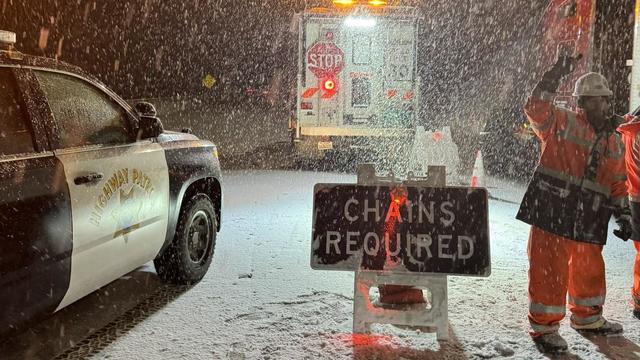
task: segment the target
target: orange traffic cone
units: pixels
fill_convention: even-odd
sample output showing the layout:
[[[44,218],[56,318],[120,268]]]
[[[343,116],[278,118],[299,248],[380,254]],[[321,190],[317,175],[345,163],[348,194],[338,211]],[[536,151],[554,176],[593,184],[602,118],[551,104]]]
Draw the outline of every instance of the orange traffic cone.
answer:
[[[470,187],[486,187],[484,172],[483,160],[481,151],[478,150],[474,165],[471,179],[470,183]]]

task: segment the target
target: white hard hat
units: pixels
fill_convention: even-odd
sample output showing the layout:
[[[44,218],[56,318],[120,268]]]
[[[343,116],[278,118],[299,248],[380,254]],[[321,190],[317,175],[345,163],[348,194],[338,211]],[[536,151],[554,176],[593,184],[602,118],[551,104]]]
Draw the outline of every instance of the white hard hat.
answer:
[[[577,97],[584,96],[612,96],[613,92],[609,88],[608,83],[604,76],[598,73],[594,72],[590,72],[580,77],[576,82],[573,96]]]

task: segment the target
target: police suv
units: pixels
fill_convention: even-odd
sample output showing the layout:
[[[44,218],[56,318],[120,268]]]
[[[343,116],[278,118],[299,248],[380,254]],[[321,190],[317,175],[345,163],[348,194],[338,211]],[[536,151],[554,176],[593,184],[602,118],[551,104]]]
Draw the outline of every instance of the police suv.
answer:
[[[6,334],[34,320],[55,312],[153,259],[160,279],[175,283],[191,283],[199,281],[205,274],[212,260],[221,211],[220,167],[216,146],[191,134],[164,131],[153,107],[146,104],[133,108],[101,83],[78,68],[52,59],[25,55],[13,49],[16,34],[0,30],[0,334]]]

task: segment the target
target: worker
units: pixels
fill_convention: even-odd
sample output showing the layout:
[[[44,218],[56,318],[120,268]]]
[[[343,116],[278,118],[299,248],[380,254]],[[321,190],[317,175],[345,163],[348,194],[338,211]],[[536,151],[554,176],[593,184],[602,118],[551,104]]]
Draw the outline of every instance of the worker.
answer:
[[[633,316],[640,320],[640,141],[635,141],[640,131],[640,117],[637,116],[640,112],[638,108],[632,115],[625,116],[627,122],[618,127],[618,131],[622,134],[622,138],[625,145],[625,158],[628,182],[627,180],[629,198],[630,216],[632,220],[632,232],[630,237],[636,250],[636,259],[634,265],[633,278],[632,297],[634,306],[633,311]]]
[[[532,327],[531,337],[542,352],[559,353],[566,351],[567,343],[558,333],[559,323],[565,317],[567,292],[569,296],[569,308],[571,312],[571,327],[580,332],[603,335],[620,333],[624,330],[620,324],[607,321],[601,314],[605,298],[605,276],[604,261],[601,253],[607,237],[609,220],[613,214],[622,232],[630,232],[630,218],[622,216],[624,201],[627,194],[623,144],[615,126],[609,122],[609,99],[612,93],[605,78],[597,73],[586,73],[576,81],[573,95],[577,101],[577,112],[553,105],[552,101],[561,79],[572,72],[580,57],[562,56],[543,76],[534,89],[524,108],[526,116],[541,144],[541,157],[520,206],[517,218],[531,225],[528,246],[529,266],[529,320]]]

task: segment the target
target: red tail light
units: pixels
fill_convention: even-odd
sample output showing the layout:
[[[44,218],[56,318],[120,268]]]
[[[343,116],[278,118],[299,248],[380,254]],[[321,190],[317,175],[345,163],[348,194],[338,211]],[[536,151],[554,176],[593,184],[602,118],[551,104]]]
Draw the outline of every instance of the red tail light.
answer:
[[[313,109],[313,105],[312,102],[301,102],[301,109],[304,110],[311,110]]]
[[[336,86],[335,82],[331,79],[328,79],[324,81],[323,85],[323,89],[327,91],[331,91],[335,90]]]
[[[324,79],[321,81],[321,87],[324,92],[334,92],[338,90],[338,82],[333,77],[329,77]]]

